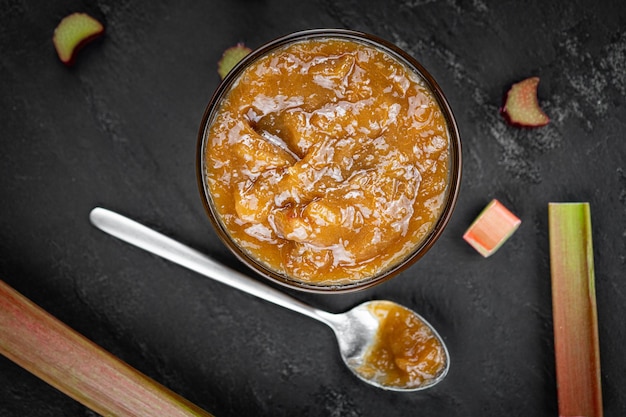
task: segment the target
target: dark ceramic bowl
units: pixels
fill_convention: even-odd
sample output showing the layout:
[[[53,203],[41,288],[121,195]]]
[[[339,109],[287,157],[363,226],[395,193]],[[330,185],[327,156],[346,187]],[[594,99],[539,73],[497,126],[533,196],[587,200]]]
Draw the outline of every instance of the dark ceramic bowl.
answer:
[[[461,145],[458,128],[451,109],[441,89],[433,78],[419,62],[398,47],[373,35],[348,30],[334,29],[318,29],[293,33],[269,42],[249,54],[232,69],[215,91],[205,111],[199,132],[197,150],[197,176],[202,200],[209,217],[221,239],[237,257],[249,267],[263,277],[293,289],[324,293],[340,293],[368,288],[387,280],[404,270],[424,255],[434,244],[442,233],[452,214],[458,195],[461,176]],[[214,206],[207,180],[205,155],[207,148],[208,131],[215,118],[223,99],[245,69],[259,58],[291,43],[316,39],[337,39],[357,42],[377,49],[395,58],[419,76],[435,98],[446,120],[449,138],[449,170],[448,185],[441,215],[426,237],[405,257],[376,275],[365,277],[361,280],[338,284],[320,284],[300,281],[296,278],[280,273],[268,267],[239,246],[231,237]]]

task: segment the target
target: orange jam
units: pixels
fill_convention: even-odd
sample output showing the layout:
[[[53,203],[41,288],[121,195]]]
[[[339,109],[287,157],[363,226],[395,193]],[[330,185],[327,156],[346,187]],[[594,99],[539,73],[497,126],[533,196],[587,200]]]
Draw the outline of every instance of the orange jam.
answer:
[[[416,388],[427,384],[443,372],[447,364],[447,358],[445,349],[429,327],[425,324],[411,311],[392,303],[378,302],[371,305],[369,309],[380,321],[375,343],[365,355],[363,365],[358,369],[359,373],[368,379],[374,379],[384,386],[393,387]]]
[[[303,40],[277,49],[251,63],[239,76],[222,102],[209,128],[205,153],[206,178],[214,209],[228,234],[244,252],[273,271],[301,282],[331,285],[367,279],[394,266],[408,256],[430,232],[442,212],[449,178],[449,136],[446,122],[438,103],[420,76],[390,54],[358,41],[328,38]]]

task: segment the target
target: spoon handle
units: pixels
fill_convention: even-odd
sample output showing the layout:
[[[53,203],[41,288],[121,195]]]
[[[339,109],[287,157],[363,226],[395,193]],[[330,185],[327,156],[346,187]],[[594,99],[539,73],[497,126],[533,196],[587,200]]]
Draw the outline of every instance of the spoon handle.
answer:
[[[222,283],[257,297],[318,320],[332,327],[332,314],[314,308],[290,296],[223,265],[200,252],[126,217],[107,209],[96,207],[90,213],[89,217],[92,224],[99,229],[126,242]]]

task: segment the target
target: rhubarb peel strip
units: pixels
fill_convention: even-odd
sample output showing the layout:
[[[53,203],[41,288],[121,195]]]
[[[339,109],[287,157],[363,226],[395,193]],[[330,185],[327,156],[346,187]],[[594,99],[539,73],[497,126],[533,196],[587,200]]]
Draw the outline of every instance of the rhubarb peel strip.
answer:
[[[110,416],[157,416],[180,417],[202,416],[210,417],[211,415],[133,368],[76,332],[49,314],[0,280],[0,353],[64,393],[101,415]]]
[[[561,417],[581,416],[588,417],[603,417],[600,373],[600,362],[598,328],[590,208],[588,203],[549,203],[549,238],[556,370],[559,413]]]

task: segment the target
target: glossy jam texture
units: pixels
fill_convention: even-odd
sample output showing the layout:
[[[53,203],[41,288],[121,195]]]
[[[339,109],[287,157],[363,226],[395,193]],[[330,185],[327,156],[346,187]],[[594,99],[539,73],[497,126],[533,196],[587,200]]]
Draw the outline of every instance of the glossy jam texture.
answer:
[[[365,356],[363,364],[357,371],[367,379],[374,379],[383,386],[405,388],[415,388],[427,385],[441,374],[445,370],[448,359],[444,347],[426,324],[417,316],[409,310],[392,303],[380,302],[370,305],[370,311],[379,319],[380,323],[375,342]]]
[[[442,212],[449,176],[449,135],[442,112],[432,94],[417,75],[389,54],[362,43],[336,39],[297,41],[258,59],[241,74],[225,97],[209,129],[206,150],[207,183],[220,221],[239,247],[268,268],[298,281],[326,285],[342,284],[367,279],[390,268],[403,259],[426,237]]]

